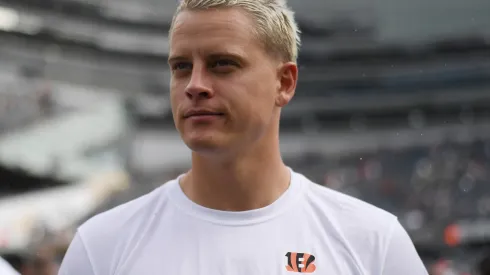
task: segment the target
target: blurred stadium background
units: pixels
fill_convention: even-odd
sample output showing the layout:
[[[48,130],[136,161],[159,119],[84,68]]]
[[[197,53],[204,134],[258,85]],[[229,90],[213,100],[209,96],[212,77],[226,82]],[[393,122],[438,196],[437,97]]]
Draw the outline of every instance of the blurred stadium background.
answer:
[[[300,81],[296,98],[283,112],[281,145],[286,163],[319,183],[362,199],[396,214],[412,237],[431,274],[480,274],[490,249],[490,0],[377,1],[345,0],[288,0],[295,10],[302,32],[303,45],[300,56]],[[190,152],[180,140],[174,128],[168,102],[167,40],[170,20],[177,4],[177,0],[0,0],[0,254],[24,275],[53,275],[77,226],[89,217],[144,194],[189,168]]]

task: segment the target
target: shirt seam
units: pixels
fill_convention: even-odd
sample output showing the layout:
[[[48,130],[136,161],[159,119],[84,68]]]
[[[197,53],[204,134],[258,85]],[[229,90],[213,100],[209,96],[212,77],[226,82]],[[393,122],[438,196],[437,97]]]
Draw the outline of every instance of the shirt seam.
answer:
[[[86,243],[84,239],[80,230],[78,230],[78,234],[84,251],[86,255],[90,265],[90,267],[94,275],[97,275],[97,273],[94,267],[93,260],[87,248]]]
[[[384,274],[384,270],[386,265],[386,261],[390,244],[393,240],[394,233],[396,225],[399,219],[395,218],[392,223],[389,230],[389,235],[388,240],[385,245],[384,250],[382,261],[382,265],[380,275],[382,275]]]

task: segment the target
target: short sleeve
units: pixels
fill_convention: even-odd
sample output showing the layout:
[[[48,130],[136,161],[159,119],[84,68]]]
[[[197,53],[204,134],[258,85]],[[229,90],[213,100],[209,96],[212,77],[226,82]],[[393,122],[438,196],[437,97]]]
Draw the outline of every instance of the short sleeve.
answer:
[[[58,273],[58,275],[97,275],[94,271],[93,267],[86,248],[81,236],[77,233],[74,238],[69,247],[64,257]]]
[[[419,255],[418,254],[412,241],[408,234],[398,221],[397,221],[393,228],[391,235],[391,238],[387,246],[386,254],[382,274],[385,275],[428,275],[428,272]]]

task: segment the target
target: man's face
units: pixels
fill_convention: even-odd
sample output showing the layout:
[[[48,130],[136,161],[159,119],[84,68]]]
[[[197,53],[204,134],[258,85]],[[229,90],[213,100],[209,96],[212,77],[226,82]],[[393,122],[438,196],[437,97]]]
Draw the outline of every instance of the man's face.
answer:
[[[277,127],[279,112],[278,98],[284,89],[284,79],[285,69],[293,68],[292,74],[296,73],[294,64],[288,66],[269,55],[253,33],[254,27],[253,21],[241,9],[231,8],[229,9],[214,9],[203,11],[183,11],[176,18],[170,44],[169,64],[172,71],[170,90],[173,116],[177,128],[188,147],[194,151],[204,153],[227,152],[258,140],[273,127]]]

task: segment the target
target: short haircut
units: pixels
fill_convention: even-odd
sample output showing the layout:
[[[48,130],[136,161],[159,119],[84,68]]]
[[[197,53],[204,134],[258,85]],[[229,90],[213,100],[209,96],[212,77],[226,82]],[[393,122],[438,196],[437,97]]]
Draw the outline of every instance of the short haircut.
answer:
[[[294,13],[287,5],[286,0],[181,0],[172,21],[171,32],[176,18],[179,13],[186,10],[204,10],[214,8],[230,8],[237,7],[241,8],[251,16],[256,25],[255,28],[257,37],[262,43],[266,51],[277,56],[286,62],[297,62],[299,47],[301,43],[300,36],[300,31],[294,17]]]

